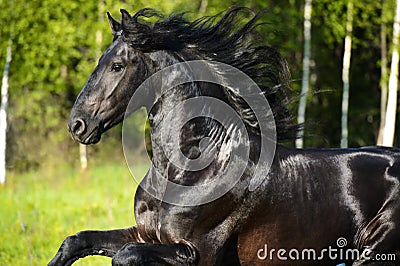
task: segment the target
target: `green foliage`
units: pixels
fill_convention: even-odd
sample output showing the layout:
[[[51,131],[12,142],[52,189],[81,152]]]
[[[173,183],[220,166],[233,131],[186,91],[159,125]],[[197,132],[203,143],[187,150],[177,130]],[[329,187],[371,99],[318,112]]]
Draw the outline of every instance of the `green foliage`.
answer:
[[[20,170],[40,167],[44,163],[60,160],[76,165],[78,161],[76,144],[71,140],[65,128],[70,109],[78,93],[96,64],[98,58],[112,40],[105,14],[107,10],[118,20],[120,16],[119,9],[124,8],[132,12],[144,7],[153,7],[165,13],[188,11],[187,16],[192,18],[219,13],[233,5],[243,5],[265,14],[263,26],[259,28],[265,37],[265,42],[276,48],[285,56],[292,70],[292,86],[295,92],[300,92],[303,43],[303,1],[290,0],[286,1],[271,0],[267,1],[222,1],[210,0],[187,1],[181,0],[167,1],[141,0],[133,2],[112,0],[86,1],[81,0],[0,0],[0,70],[2,70],[8,39],[13,38],[13,60],[11,65],[8,142],[7,158],[9,168]],[[341,70],[346,16],[347,0],[332,1],[321,0],[313,2],[312,29],[312,90],[320,93],[310,96],[307,110],[306,145],[315,147],[338,146],[340,122]],[[379,119],[380,42],[379,30],[382,20],[386,25],[390,37],[393,19],[394,0],[380,1],[354,1],[353,52],[351,70],[349,142],[351,146],[370,145],[375,143]],[[123,160],[119,144],[121,131],[120,127],[111,131],[104,139],[100,147],[89,147],[91,157],[104,157],[111,154],[116,155],[111,157]],[[295,101],[292,106],[295,112],[298,106]],[[102,38],[97,38],[99,32]]]
[[[233,5],[247,6],[265,14],[263,26],[259,28],[265,37],[265,43],[277,48],[286,58],[292,70],[292,86],[295,93],[300,91],[303,47],[303,11],[304,1],[253,0],[249,1],[240,0],[228,1],[206,0],[189,1],[183,0],[166,1],[144,0],[133,1],[101,0],[96,1],[74,0],[0,0],[0,70],[3,70],[8,40],[13,38],[13,60],[11,64],[7,159],[10,172],[6,187],[0,188],[0,226],[0,265],[44,265],[54,254],[62,239],[67,235],[82,229],[105,229],[128,226],[133,223],[131,196],[134,186],[125,165],[121,145],[121,125],[107,132],[99,145],[88,147],[90,171],[83,173],[77,171],[79,160],[77,144],[71,139],[66,129],[69,112],[78,93],[96,64],[98,57],[113,40],[105,16],[106,11],[111,12],[115,19],[120,20],[120,7],[133,12],[144,7],[153,7],[165,13],[188,11],[187,17],[192,18],[219,13]],[[341,71],[345,30],[347,0],[314,0],[313,4],[311,45],[312,51],[311,88],[315,93],[310,95],[308,104],[305,147],[338,147],[340,138]],[[354,1],[353,45],[350,79],[349,146],[374,145],[377,136],[379,121],[380,43],[379,34],[381,21],[386,24],[389,44],[392,31],[394,0],[379,1],[378,0]],[[109,265],[109,260],[88,258],[78,264]],[[118,166],[94,167],[103,162],[118,163]],[[134,145],[143,146],[143,139],[133,139]],[[143,132],[143,124],[137,124],[139,137]],[[398,125],[395,145],[400,145]],[[143,148],[138,153],[138,162],[144,152]],[[297,103],[293,102],[293,111],[297,110]],[[97,33],[101,33],[102,39],[96,39]]]
[[[306,124],[306,146],[323,147],[339,147],[342,82],[341,69],[343,55],[347,4],[348,0],[333,1],[321,0],[313,2],[312,33],[312,59],[315,63],[312,72],[313,81],[311,85],[313,90],[318,93],[313,96],[307,108],[306,121],[311,124]],[[393,18],[394,1],[354,1],[354,12],[352,40],[353,44],[351,59],[350,74],[349,138],[349,146],[353,147],[365,145],[375,145],[379,124],[380,92],[380,71],[379,67],[380,57],[380,26],[382,21],[387,25],[389,44],[390,40]]]
[[[51,168],[39,172],[35,171],[22,174],[16,173],[9,174],[9,182],[6,187],[0,187],[1,216],[0,223],[0,265],[45,265],[55,254],[62,241],[66,236],[74,234],[80,230],[120,228],[128,227],[135,224],[133,213],[133,195],[137,185],[134,181],[125,165],[121,164],[97,166],[86,172],[80,172],[71,167]],[[88,258],[75,265],[110,265],[110,258]],[[148,168],[148,165],[137,165],[136,173],[140,173],[144,175]]]

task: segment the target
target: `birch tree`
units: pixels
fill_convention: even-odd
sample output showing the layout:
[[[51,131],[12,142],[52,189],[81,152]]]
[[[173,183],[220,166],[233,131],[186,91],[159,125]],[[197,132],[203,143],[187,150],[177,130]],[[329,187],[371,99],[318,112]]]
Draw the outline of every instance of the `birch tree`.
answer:
[[[347,12],[346,31],[344,53],[343,59],[342,78],[343,83],[342,106],[341,129],[341,148],[348,148],[348,117],[349,95],[349,75],[351,54],[352,40],[353,16],[353,7],[354,9],[353,1],[349,0],[347,4]]]
[[[381,58],[381,79],[380,86],[381,90],[380,113],[380,123],[378,136],[377,141],[377,145],[383,145],[383,134],[385,125],[387,104],[388,90],[387,78],[388,74],[387,67],[387,46],[386,35],[387,37],[386,20],[384,19],[385,13],[385,0],[382,0],[382,12],[381,19],[380,36]]]
[[[393,146],[394,137],[395,131],[396,111],[397,101],[398,77],[399,51],[400,17],[400,0],[396,0],[396,7],[394,20],[393,27],[393,39],[392,41],[393,49],[391,61],[391,69],[389,79],[388,96],[386,114],[385,124],[382,144],[385,146]]]
[[[304,124],[305,120],[306,102],[309,88],[310,64],[311,51],[310,47],[311,37],[311,26],[312,4],[312,0],[306,0],[304,10],[304,44],[303,65],[302,86],[301,95],[298,112],[298,124]],[[303,136],[304,132],[302,128],[298,133],[298,137],[296,140],[296,148],[303,148]]]
[[[82,170],[88,169],[87,168],[88,161],[87,154],[87,146],[83,144],[79,143],[80,164]],[[96,37],[95,42],[96,48],[95,46],[96,52],[96,58],[98,59],[101,57],[102,53],[102,48],[103,34],[101,28],[98,28],[96,32]],[[103,0],[99,0],[98,3],[97,7],[98,15],[98,20],[100,27],[103,23],[105,14],[104,9],[104,2]]]
[[[199,13],[203,14],[206,13],[207,8],[208,4],[208,0],[200,0],[199,7]]]
[[[10,39],[7,49],[6,61],[3,74],[1,90],[1,95],[0,118],[0,183],[3,184],[6,182],[6,142],[7,120],[7,116],[8,94],[8,89],[9,85],[8,81],[9,73],[12,57],[12,40]]]

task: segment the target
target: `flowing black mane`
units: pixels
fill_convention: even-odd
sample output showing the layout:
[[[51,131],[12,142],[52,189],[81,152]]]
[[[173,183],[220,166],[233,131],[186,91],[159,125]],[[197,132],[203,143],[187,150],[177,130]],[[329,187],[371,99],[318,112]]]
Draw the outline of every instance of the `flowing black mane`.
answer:
[[[286,61],[274,48],[257,43],[260,35],[256,29],[259,24],[260,14],[254,14],[249,9],[240,7],[230,9],[222,15],[203,17],[193,21],[189,21],[184,17],[185,13],[173,14],[166,18],[161,14],[153,9],[146,8],[139,11],[131,17],[128,12],[122,9],[122,30],[117,34],[123,36],[124,40],[129,43],[135,48],[148,52],[159,50],[184,51],[190,51],[190,54],[196,54],[201,59],[217,61],[236,67],[245,73],[256,82],[263,92],[269,103],[274,115],[278,140],[295,138],[298,127],[293,121],[293,117],[289,111],[287,106],[289,102],[288,85],[290,75]],[[252,127],[258,127],[257,120],[254,114],[243,100],[235,91],[228,88],[224,88],[231,104],[238,112],[246,123]],[[149,18],[157,18],[157,22],[151,23]],[[250,20],[244,18],[250,15]]]

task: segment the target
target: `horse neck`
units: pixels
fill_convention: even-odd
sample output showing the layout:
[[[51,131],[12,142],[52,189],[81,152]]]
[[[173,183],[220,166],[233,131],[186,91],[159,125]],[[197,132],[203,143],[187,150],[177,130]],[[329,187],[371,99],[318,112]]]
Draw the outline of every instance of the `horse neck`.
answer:
[[[188,180],[183,177],[188,171],[181,171],[170,162],[174,160],[175,153],[182,152],[188,159],[194,159],[201,155],[199,147],[200,142],[206,138],[212,139],[217,148],[216,162],[210,163],[215,165],[223,161],[218,158],[230,153],[231,146],[225,145],[229,136],[220,123],[212,119],[205,118],[200,118],[198,113],[195,112],[190,104],[185,105],[185,101],[194,97],[200,101],[204,96],[213,98],[219,101],[227,102],[225,95],[222,90],[217,85],[206,83],[189,83],[168,90],[168,92],[162,95],[149,113],[150,128],[152,145],[153,159],[153,163],[161,172],[168,173],[168,178],[174,178],[179,175],[182,180],[174,180],[174,182],[181,183],[187,182],[193,185],[198,180]],[[164,58],[159,64],[158,70],[176,63],[181,62],[181,58],[176,55],[165,53],[153,54],[153,58]],[[166,153],[166,149],[178,148],[174,152]],[[183,121],[188,121],[187,123],[179,124]],[[198,175],[202,178],[208,175]],[[171,176],[169,172],[175,172]]]

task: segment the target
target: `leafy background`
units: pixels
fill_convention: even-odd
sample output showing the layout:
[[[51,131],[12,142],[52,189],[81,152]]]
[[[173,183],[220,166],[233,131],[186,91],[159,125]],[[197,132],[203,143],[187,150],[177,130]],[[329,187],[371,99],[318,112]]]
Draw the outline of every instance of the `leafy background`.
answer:
[[[120,18],[119,8],[124,8],[132,12],[144,7],[153,7],[165,13],[188,11],[188,18],[196,18],[206,14],[216,14],[233,5],[243,5],[265,13],[263,20],[267,24],[260,28],[265,37],[265,42],[277,48],[288,60],[292,73],[292,86],[295,91],[300,92],[303,43],[303,1],[228,1],[221,3],[213,0],[191,1],[137,1],[133,4],[126,1],[104,0],[100,1],[58,0],[29,1],[1,0],[0,29],[0,62],[4,62],[9,38],[13,39],[13,60],[11,65],[8,142],[8,168],[22,170],[37,168],[44,164],[66,162],[77,165],[76,144],[71,141],[65,128],[69,112],[77,95],[97,62],[97,59],[110,43],[112,38],[104,12],[109,11],[116,19]],[[346,16],[346,0],[336,1],[319,0],[313,3],[311,88],[314,92],[309,95],[306,117],[307,121],[305,147],[338,147],[340,140],[341,70]],[[380,25],[383,20],[387,25],[389,42],[393,20],[394,1],[387,1],[384,9],[381,2],[369,0],[355,3],[353,45],[350,79],[349,146],[373,145],[376,141],[379,123],[380,85]],[[108,133],[113,136],[104,140],[100,147],[89,147],[92,157],[97,157],[101,148],[107,155],[118,147],[121,127]],[[297,101],[292,106],[296,114]],[[398,134],[395,143],[399,144]],[[1,63],[0,70],[5,66]]]
[[[165,13],[188,11],[187,17],[192,18],[219,13],[233,5],[247,6],[265,14],[263,21],[267,23],[260,29],[265,37],[265,43],[277,48],[286,58],[292,71],[292,85],[294,92],[300,92],[303,43],[303,15],[304,1],[286,0],[217,1],[213,0],[197,0],[193,1],[173,0],[164,1],[148,0],[125,1],[109,0],[88,1],[77,0],[0,0],[0,71],[3,71],[8,41],[12,39],[13,57],[10,76],[7,143],[7,158],[8,180],[6,186],[0,188],[1,221],[0,248],[0,265],[43,265],[55,252],[62,239],[78,230],[129,226],[134,223],[132,215],[132,196],[135,186],[125,165],[121,145],[121,126],[107,132],[100,144],[88,147],[89,169],[85,172],[79,171],[79,157],[78,146],[70,137],[66,129],[69,112],[77,95],[96,64],[98,58],[112,40],[105,14],[108,10],[118,20],[120,16],[119,9],[124,8],[132,13],[143,7],[153,7]],[[305,147],[339,147],[342,85],[341,76],[347,0],[319,0],[313,2],[311,48],[312,57],[311,76],[311,93],[308,97]],[[355,1],[352,60],[350,75],[349,147],[375,145],[379,126],[380,82],[386,78],[380,75],[380,24],[385,23],[388,29],[387,38],[390,43],[393,20],[394,0],[380,1]],[[138,139],[138,166],[144,174],[146,168],[141,159],[144,153],[142,140]],[[83,263],[109,265],[109,261],[86,259]],[[394,144],[400,146],[399,121]],[[296,114],[297,102],[295,98],[291,107]],[[122,206],[124,215],[116,215]],[[138,133],[144,128],[138,127]]]

